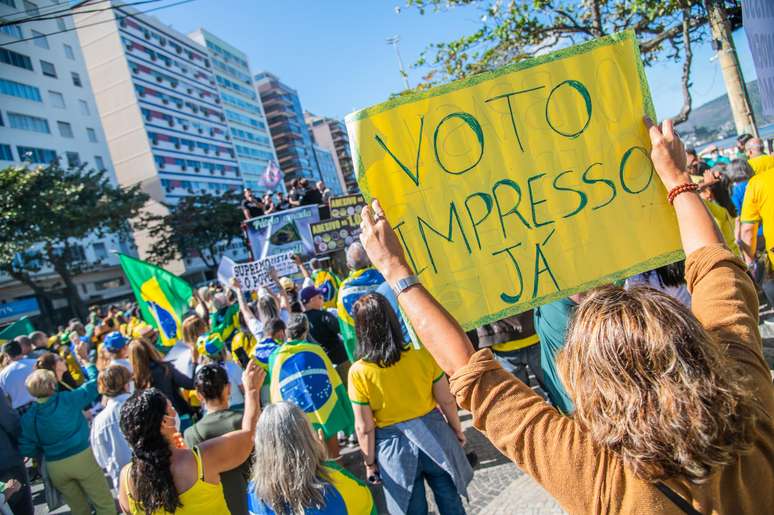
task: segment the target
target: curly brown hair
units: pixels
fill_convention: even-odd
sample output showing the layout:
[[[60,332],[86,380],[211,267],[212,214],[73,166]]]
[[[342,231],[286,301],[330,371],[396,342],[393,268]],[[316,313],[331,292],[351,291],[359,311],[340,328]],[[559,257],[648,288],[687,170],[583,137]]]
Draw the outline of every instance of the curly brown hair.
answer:
[[[628,289],[607,285],[592,292],[579,306],[568,331],[566,346],[557,359],[561,378],[575,404],[574,417],[596,443],[616,453],[636,476],[649,482],[678,477],[701,483],[718,467],[731,463],[738,454],[751,447],[755,422],[752,391],[744,379],[745,375],[728,357],[688,309],[670,296],[644,285]]]

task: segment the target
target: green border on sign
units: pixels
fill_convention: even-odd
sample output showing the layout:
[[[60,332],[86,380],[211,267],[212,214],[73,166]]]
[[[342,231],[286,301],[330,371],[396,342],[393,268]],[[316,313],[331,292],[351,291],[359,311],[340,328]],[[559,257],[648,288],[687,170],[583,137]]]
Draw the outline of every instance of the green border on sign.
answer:
[[[645,112],[653,120],[657,119],[635,32],[630,29],[540,56],[528,59],[487,72],[439,86],[428,90],[394,98],[385,102],[348,114],[345,119],[347,123],[362,120],[397,107],[403,105],[438,96],[475,85],[503,75],[528,69],[543,64],[589,52],[601,47],[632,41],[634,48],[634,56]],[[647,260],[628,268],[566,290],[507,307],[499,311],[463,325],[464,330],[470,330],[563,298],[606,284],[625,279],[639,273],[657,268],[685,258],[683,250],[676,250]],[[356,176],[361,192],[369,203],[373,198],[369,191],[367,177],[353,138],[351,144],[356,170]]]

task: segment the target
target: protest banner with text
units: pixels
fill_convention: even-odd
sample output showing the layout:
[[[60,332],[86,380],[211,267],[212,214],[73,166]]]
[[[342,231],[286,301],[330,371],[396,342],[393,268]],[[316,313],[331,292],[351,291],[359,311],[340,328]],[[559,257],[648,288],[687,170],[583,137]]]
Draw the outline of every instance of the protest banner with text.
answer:
[[[641,117],[646,113],[655,118],[634,33],[627,31],[412,95],[401,97],[347,116],[347,121],[360,187],[367,198],[378,197],[405,250],[409,263],[429,290],[468,330],[591,287],[671,263],[682,256],[676,219],[649,158],[649,138]]]
[[[236,277],[239,282],[241,291],[253,291],[272,284],[270,269],[274,269],[278,276],[288,276],[298,272],[298,267],[293,258],[293,253],[285,253],[272,255],[266,258],[246,263],[236,263],[225,255],[222,259],[217,274],[220,282],[228,287],[231,277]]]
[[[290,252],[303,256],[309,256],[314,254],[314,247],[310,230],[310,224],[319,221],[319,211],[317,206],[304,206],[250,219],[245,222],[248,240],[254,259],[260,259],[272,255]]]

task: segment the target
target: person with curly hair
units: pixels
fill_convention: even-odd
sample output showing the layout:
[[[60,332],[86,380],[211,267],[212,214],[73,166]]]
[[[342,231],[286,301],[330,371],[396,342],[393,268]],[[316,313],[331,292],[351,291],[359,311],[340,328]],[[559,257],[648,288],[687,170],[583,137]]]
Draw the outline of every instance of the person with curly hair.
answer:
[[[672,198],[686,259],[685,271],[693,312],[672,297],[646,286],[625,289],[611,285],[594,290],[579,303],[567,334],[567,345],[557,358],[561,379],[576,409],[570,417],[561,414],[520,381],[502,369],[488,348],[476,352],[462,328],[419,282],[403,289],[397,297],[419,338],[450,378],[451,390],[460,406],[472,412],[474,425],[525,472],[533,477],[570,513],[770,513],[774,502],[774,386],[763,354],[758,325],[758,296],[743,263],[728,250],[701,198],[691,189],[684,148],[669,119],[660,127],[645,119],[652,146],[650,158],[666,190],[677,194]],[[399,241],[377,200],[362,211],[361,239],[371,259],[392,286],[413,275]]]
[[[175,426],[175,411],[169,399],[158,389],[150,388],[136,392],[126,402],[121,411],[120,426],[132,450],[132,460],[120,473],[119,502],[124,512],[135,514],[161,514],[165,513],[196,514],[229,514],[220,475],[237,467],[247,459],[252,449],[252,440],[260,412],[259,389],[265,373],[252,361],[243,374],[246,404],[241,428],[203,442],[192,449],[185,448]]]

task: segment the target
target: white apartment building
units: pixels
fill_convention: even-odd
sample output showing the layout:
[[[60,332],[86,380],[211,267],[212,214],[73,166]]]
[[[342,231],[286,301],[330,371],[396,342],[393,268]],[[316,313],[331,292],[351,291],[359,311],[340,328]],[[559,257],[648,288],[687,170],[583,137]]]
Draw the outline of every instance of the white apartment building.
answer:
[[[109,149],[96,106],[94,96],[77,35],[74,31],[60,32],[74,26],[71,17],[56,18],[0,27],[0,168],[27,161],[35,165],[47,164],[58,157],[63,166],[85,163],[91,167],[107,170],[112,181],[116,179]],[[81,297],[88,303],[102,303],[127,296],[131,293],[112,250],[133,253],[133,248],[120,248],[118,240],[109,238],[82,240],[79,246],[91,267],[75,279]],[[33,316],[38,312],[38,304],[30,289],[6,275],[0,274],[0,324],[26,315]],[[67,7],[67,3],[48,0],[0,0],[0,21],[16,20],[42,13],[59,11]],[[60,281],[52,271],[43,269],[35,278],[54,290]],[[65,300],[54,302],[54,309],[65,306]]]

